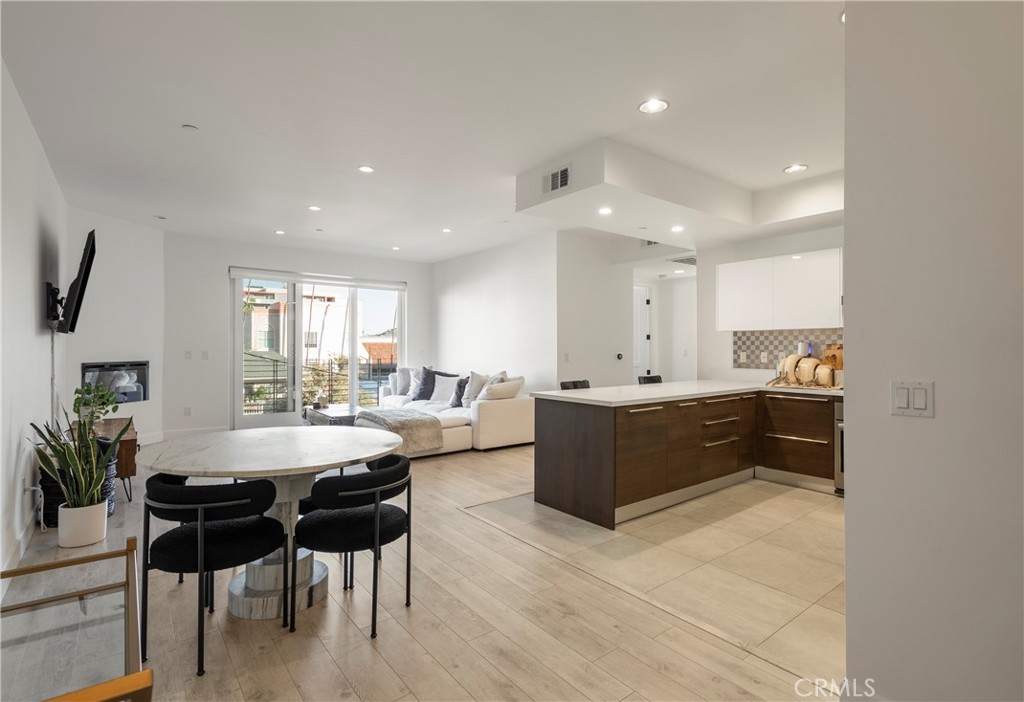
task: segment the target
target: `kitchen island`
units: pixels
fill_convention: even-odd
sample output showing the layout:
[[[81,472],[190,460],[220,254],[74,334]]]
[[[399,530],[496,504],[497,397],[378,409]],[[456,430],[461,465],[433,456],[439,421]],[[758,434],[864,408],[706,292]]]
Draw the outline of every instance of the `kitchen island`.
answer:
[[[757,464],[784,475],[792,473],[820,488],[831,480],[833,467],[832,420],[833,404],[842,392],[809,388],[773,388],[734,381],[702,380],[659,384],[535,392],[535,501],[613,530],[616,524],[752,478]]]

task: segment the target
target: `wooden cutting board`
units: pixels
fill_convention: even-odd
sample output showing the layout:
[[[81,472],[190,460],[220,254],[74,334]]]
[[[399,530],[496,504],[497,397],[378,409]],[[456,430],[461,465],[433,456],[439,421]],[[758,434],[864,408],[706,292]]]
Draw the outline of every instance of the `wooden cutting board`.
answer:
[[[843,344],[826,344],[823,351],[821,361],[826,364],[830,365],[835,370],[844,370],[843,359]]]

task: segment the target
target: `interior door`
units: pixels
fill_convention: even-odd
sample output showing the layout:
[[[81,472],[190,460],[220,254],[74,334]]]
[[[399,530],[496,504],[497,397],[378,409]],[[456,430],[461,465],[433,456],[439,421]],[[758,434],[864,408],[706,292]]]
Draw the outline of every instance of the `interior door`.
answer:
[[[634,286],[633,291],[633,376],[646,375],[651,372],[651,344],[650,321],[650,289],[645,286]]]
[[[299,354],[300,322],[296,313],[297,286],[295,282],[239,277],[233,280],[236,309],[234,331],[235,382],[234,387],[234,428],[239,429],[258,427],[296,425],[301,423],[301,403],[299,399]]]

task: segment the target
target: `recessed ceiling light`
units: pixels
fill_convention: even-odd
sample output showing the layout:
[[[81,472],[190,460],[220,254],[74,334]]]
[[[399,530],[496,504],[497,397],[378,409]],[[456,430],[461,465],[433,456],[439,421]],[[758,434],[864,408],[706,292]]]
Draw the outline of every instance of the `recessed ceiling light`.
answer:
[[[786,166],[783,170],[784,173],[788,175],[800,173],[808,170],[808,166],[805,164],[801,164],[797,163]]]
[[[639,111],[645,114],[654,114],[662,112],[668,109],[669,103],[663,99],[653,98],[641,103],[638,107]]]
[[[442,233],[447,233],[445,234],[452,233],[452,229],[448,228],[442,228]]]
[[[197,131],[198,131],[199,128],[195,125],[186,123],[180,125],[182,129]]]
[[[648,228],[645,226],[641,226],[637,228],[640,231],[646,231]]]
[[[321,228],[316,228],[315,231],[318,232],[322,232],[325,231]]]
[[[845,24],[846,20],[846,14],[844,9],[839,16],[839,21],[843,24]]]
[[[395,251],[401,250],[400,249],[400,247],[396,246],[392,246],[392,250]]]
[[[375,168],[369,165],[361,165],[356,169],[360,172],[368,174],[374,172]]]
[[[675,270],[674,273],[679,274],[685,274],[686,272],[686,270],[682,269],[678,270]]]
[[[276,230],[274,233],[277,235],[284,235],[285,233],[285,231],[281,230]]]
[[[602,207],[598,210],[598,214],[603,216],[607,216],[612,214],[613,210],[609,207]]]
[[[684,227],[680,225],[676,225],[671,227],[671,232],[674,233],[681,233],[684,231]]]
[[[795,260],[799,259],[802,257],[799,255],[793,255],[795,256],[790,257]]]
[[[311,211],[320,211],[321,207],[315,205],[311,205],[307,208]]]
[[[168,218],[165,216],[159,215],[155,215],[155,218],[159,220],[165,220]]]

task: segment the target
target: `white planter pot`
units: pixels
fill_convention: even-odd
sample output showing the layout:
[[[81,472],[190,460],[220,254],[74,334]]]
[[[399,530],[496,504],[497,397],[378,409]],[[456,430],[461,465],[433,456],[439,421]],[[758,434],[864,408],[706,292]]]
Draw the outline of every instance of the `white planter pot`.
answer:
[[[66,548],[79,547],[96,543],[105,539],[107,522],[106,507],[106,500],[95,505],[78,508],[69,508],[66,503],[60,505],[58,512],[58,546]]]

